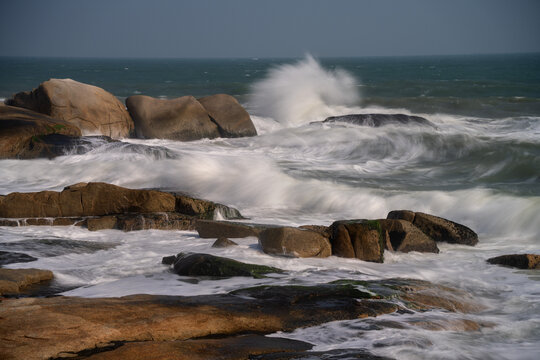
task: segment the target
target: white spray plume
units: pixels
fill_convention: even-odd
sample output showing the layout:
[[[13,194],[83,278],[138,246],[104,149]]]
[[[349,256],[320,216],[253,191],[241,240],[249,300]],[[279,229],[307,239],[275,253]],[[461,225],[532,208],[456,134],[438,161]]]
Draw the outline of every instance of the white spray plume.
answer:
[[[326,116],[336,115],[336,107],[351,106],[358,105],[360,101],[360,96],[355,78],[343,69],[326,70],[309,54],[304,59],[294,64],[287,64],[276,67],[270,70],[267,77],[253,85],[249,101],[250,110],[256,115],[271,118],[285,126],[298,126],[312,121],[323,120]]]

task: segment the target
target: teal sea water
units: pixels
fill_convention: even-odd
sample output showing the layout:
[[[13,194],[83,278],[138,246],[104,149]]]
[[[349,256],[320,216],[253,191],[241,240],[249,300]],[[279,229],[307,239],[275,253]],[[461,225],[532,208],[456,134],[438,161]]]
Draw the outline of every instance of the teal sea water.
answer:
[[[403,277],[422,279],[453,286],[470,292],[487,309],[475,314],[447,314],[436,311],[399,316],[382,315],[380,326],[372,326],[362,320],[338,322],[279,335],[313,342],[318,350],[358,347],[398,359],[537,359],[540,352],[540,276],[537,271],[520,271],[486,264],[487,258],[508,253],[540,253],[540,54],[513,55],[335,59],[232,59],[206,60],[62,59],[0,58],[0,98],[7,99],[14,93],[31,89],[49,78],[68,78],[102,87],[123,101],[130,95],[141,94],[167,99],[188,95],[199,97],[217,93],[233,94],[248,110],[260,135],[249,138],[203,140],[185,143],[158,139],[125,139],[134,145],[128,147],[96,143],[88,154],[69,154],[50,160],[0,160],[0,195],[15,191],[57,190],[80,181],[103,181],[134,188],[155,188],[182,191],[237,207],[251,221],[290,225],[329,224],[337,219],[382,218],[393,209],[410,209],[434,214],[465,224],[479,233],[480,242],[476,247],[442,244],[440,254],[396,253],[386,252],[384,265],[349,259],[302,259],[278,258],[262,254],[255,238],[238,239],[241,246],[225,250],[211,249],[212,240],[199,239],[195,232],[143,231],[128,233],[113,230],[94,232],[72,227],[0,227],[0,250],[16,249],[40,259],[35,262],[8,265],[12,267],[32,267],[52,269],[60,286],[75,287],[65,294],[77,296],[119,296],[138,293],[193,295],[224,292],[246,286],[265,284],[315,284],[343,278],[368,279]],[[282,268],[288,273],[280,278],[182,281],[159,265],[161,257],[182,251],[199,251]],[[425,118],[434,125],[394,124],[376,128],[345,123],[321,124],[327,116],[372,113],[417,115]],[[410,321],[439,321],[443,317],[460,318],[493,324],[478,331],[465,333],[448,328],[435,332],[411,326]],[[83,254],[68,249],[77,242],[109,243],[107,249]],[[43,247],[43,238],[55,246],[66,244],[59,252]],[[402,322],[402,329],[384,327],[386,320]]]

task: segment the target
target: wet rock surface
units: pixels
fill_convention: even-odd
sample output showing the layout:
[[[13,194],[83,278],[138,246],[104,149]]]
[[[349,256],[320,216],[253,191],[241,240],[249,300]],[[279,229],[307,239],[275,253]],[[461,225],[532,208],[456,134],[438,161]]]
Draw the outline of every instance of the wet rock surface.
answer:
[[[361,260],[382,263],[384,260],[384,252],[386,239],[380,224],[377,220],[342,220],[334,222],[330,227],[332,247],[332,254],[338,256],[352,258],[357,258]]]
[[[7,251],[0,251],[0,266],[1,268],[4,264],[5,265],[13,263],[30,262],[35,261],[38,259],[34,257],[23,253]],[[0,246],[2,245],[1,243]]]
[[[378,127],[388,125],[417,125],[434,127],[434,124],[422,117],[402,114],[351,114],[349,115],[335,116],[325,119],[322,123],[338,123],[340,122],[363,126]]]
[[[540,255],[532,254],[514,254],[510,255],[504,255],[488,259],[487,262],[493,264],[511,267],[522,269],[540,269]]]
[[[306,229],[302,229],[290,227],[274,227],[263,230],[258,236],[260,245],[265,253],[275,255],[295,257],[327,257],[332,255],[332,251],[329,239],[318,232]]]
[[[224,237],[221,237],[217,239],[212,245],[213,248],[224,248],[238,245],[237,243],[229,239]]]
[[[0,295],[8,295],[17,294],[25,288],[31,285],[50,280],[53,278],[53,274],[50,270],[32,269],[8,269],[0,268]]]

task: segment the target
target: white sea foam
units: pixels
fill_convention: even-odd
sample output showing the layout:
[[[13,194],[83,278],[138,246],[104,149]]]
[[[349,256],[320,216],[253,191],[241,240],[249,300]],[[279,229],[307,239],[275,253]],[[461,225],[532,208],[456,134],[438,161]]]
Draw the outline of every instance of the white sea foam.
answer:
[[[308,55],[296,64],[288,64],[277,67],[270,70],[267,77],[253,85],[248,105],[255,115],[272,118],[285,126],[298,126],[312,121],[323,120],[326,116],[335,115],[339,110],[346,111],[343,107],[359,105],[360,96],[357,84],[357,80],[344,70],[325,70],[312,56]]]

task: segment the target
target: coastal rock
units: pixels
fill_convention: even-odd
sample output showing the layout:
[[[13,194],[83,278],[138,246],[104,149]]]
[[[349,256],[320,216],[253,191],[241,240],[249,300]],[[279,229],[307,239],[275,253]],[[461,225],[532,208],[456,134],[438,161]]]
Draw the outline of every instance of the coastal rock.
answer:
[[[211,119],[205,108],[192,96],[186,96],[169,100],[163,100],[141,95],[127,97],[126,102],[127,108],[133,119],[137,136],[141,138],[154,138],[187,141],[196,140],[204,138],[216,138],[220,136],[218,127]]]
[[[69,79],[51,79],[40,84],[38,88],[31,91],[15,94],[12,99],[7,100],[6,104],[28,109],[51,116],[56,119],[65,121],[77,127],[86,135],[104,135],[114,138],[120,138],[129,137],[133,131],[133,122],[124,106],[115,96],[101,88]]]
[[[387,215],[387,219],[401,219],[409,221],[427,235],[437,242],[445,242],[473,246],[478,243],[478,235],[471,229],[461,224],[456,223],[446,219],[432,215],[419,212],[413,212],[409,210],[394,210]]]
[[[0,267],[1,267],[8,264],[15,263],[30,262],[35,261],[38,259],[34,257],[23,253],[16,252],[0,251]]]
[[[17,294],[23,289],[33,284],[39,283],[43,281],[51,280],[53,278],[53,274],[50,270],[30,269],[10,269],[0,268],[0,295]]]
[[[254,356],[262,354],[279,353],[286,351],[303,352],[312,348],[312,344],[296,340],[258,335],[244,335],[218,339],[199,339],[176,341],[153,341],[122,343],[117,343],[108,348],[95,350],[100,352],[84,359],[93,360],[142,359],[149,360],[205,360],[209,359],[230,360],[237,360],[250,359]]]
[[[390,243],[394,251],[405,252],[417,251],[418,252],[426,252],[439,253],[439,250],[435,241],[411,223],[405,220],[381,219],[379,222],[382,229],[388,233]]]
[[[208,295],[191,297],[148,295],[136,295],[119,298],[91,298],[61,297],[13,299],[4,299],[0,308],[0,348],[5,359],[45,359],[78,353],[84,350],[91,354],[97,345],[134,342],[147,342],[156,344],[168,341],[179,341],[210,336],[223,337],[248,333],[270,334],[279,331],[287,332],[302,327],[313,326],[332,321],[363,318],[396,312],[404,309],[396,303],[403,303],[419,311],[429,310],[441,304],[448,311],[470,310],[475,308],[467,304],[471,297],[459,290],[443,287],[420,280],[389,279],[381,281],[366,281],[357,283],[326,284],[317,286],[263,286],[235,291],[229,294]],[[362,291],[358,287],[364,287],[370,291]]]
[[[327,257],[332,255],[331,246],[329,239],[325,237],[318,232],[309,230],[290,227],[274,227],[263,230],[259,235],[259,242],[264,252],[268,254],[296,257]]]
[[[540,255],[532,254],[513,254],[511,255],[504,255],[488,259],[487,262],[491,264],[501,265],[511,267],[522,269],[540,269]]]
[[[232,277],[235,276],[245,276],[257,278],[263,278],[265,274],[272,273],[280,273],[283,271],[273,267],[244,263],[234,260],[222,257],[215,256],[208,254],[186,254],[180,253],[175,258],[173,264],[174,272],[179,275],[188,276]],[[162,262],[170,262],[169,258],[162,260]]]
[[[330,227],[331,235],[330,239],[332,248],[332,254],[337,256],[351,258],[357,258],[361,260],[382,263],[384,259],[384,252],[386,241],[385,234],[381,228],[381,226],[377,220],[370,221],[368,220],[342,220],[334,222]]]
[[[235,246],[239,245],[235,242],[229,239],[224,237],[220,237],[213,243],[212,247],[215,248],[221,248]]]
[[[324,351],[291,352],[287,351],[251,356],[250,360],[313,360],[317,359],[324,360],[350,360],[354,359],[367,360],[394,360],[391,358],[375,355],[364,349],[352,348],[354,349],[339,349]]]
[[[237,209],[213,202],[205,200],[193,198],[184,194],[174,193],[175,197],[175,207],[176,211],[182,214],[199,217],[197,218],[212,220],[217,218],[230,219],[242,219],[243,217]]]
[[[218,238],[222,237],[231,238],[243,238],[251,236],[258,237],[261,231],[273,225],[268,225],[245,223],[225,221],[207,220],[196,220],[195,228],[201,238]]]
[[[70,146],[72,141],[81,135],[81,131],[73,125],[65,121],[54,119],[48,116],[31,111],[26,109],[0,104],[0,159],[14,158],[23,159],[27,159],[43,157],[47,157],[51,158],[63,153],[64,150]]]
[[[394,124],[415,125],[430,126],[434,127],[434,124],[422,117],[402,114],[349,114],[351,115],[333,116],[325,119],[322,123],[331,123],[342,122],[357,125],[364,126],[377,127]]]
[[[228,138],[251,136],[256,136],[257,134],[255,127],[248,113],[238,102],[234,97],[226,94],[218,94],[197,99],[207,111],[212,120],[217,125],[221,137]]]

